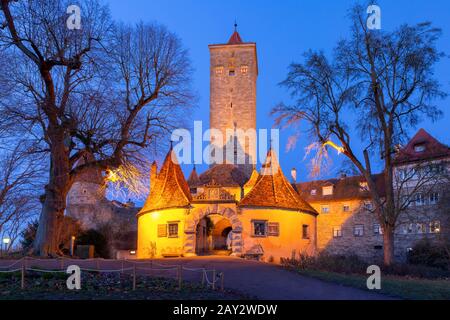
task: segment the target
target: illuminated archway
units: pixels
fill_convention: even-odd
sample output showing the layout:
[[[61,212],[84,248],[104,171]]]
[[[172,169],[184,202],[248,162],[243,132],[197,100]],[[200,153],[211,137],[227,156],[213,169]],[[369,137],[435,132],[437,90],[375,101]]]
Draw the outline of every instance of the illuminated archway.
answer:
[[[223,207],[217,204],[213,204],[206,207],[196,208],[192,209],[186,220],[185,227],[185,233],[184,256],[192,256],[196,255],[196,236],[197,226],[201,219],[209,215],[215,214],[220,215],[228,219],[231,224],[232,232],[231,230],[232,250],[232,255],[239,256],[242,252],[242,224],[236,212],[232,209],[227,207]]]

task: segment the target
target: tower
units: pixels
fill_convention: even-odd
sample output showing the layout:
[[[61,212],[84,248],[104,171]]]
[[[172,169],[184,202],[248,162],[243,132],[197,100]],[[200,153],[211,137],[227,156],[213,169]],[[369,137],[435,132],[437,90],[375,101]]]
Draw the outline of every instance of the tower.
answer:
[[[234,146],[234,155],[240,147],[245,155],[245,164],[235,162],[237,157],[233,157],[234,164],[238,164],[249,177],[251,173],[256,159],[256,85],[258,73],[256,43],[243,41],[236,29],[237,25],[235,23],[235,30],[227,44],[215,44],[209,45],[210,57],[210,129],[218,129],[222,135],[222,140],[211,134],[211,143],[225,151],[230,143]],[[248,135],[249,129],[253,130],[253,135]],[[241,134],[232,134],[238,132]]]

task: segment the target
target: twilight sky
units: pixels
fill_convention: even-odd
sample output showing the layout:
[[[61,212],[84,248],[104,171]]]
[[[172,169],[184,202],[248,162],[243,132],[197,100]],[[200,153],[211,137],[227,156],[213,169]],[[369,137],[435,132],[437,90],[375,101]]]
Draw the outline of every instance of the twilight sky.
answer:
[[[189,49],[194,69],[194,88],[199,94],[199,105],[193,112],[191,121],[202,120],[204,129],[209,127],[209,59],[208,44],[225,43],[233,32],[233,24],[237,18],[238,30],[244,41],[257,42],[259,73],[257,87],[257,128],[272,128],[273,120],[269,115],[270,109],[280,101],[289,102],[289,94],[277,84],[285,78],[289,64],[294,61],[301,61],[301,54],[308,49],[322,50],[328,55],[339,39],[349,36],[349,21],[346,16],[348,10],[355,1],[349,0],[284,0],[280,1],[254,0],[109,0],[112,15],[114,19],[131,23],[141,21],[156,21],[165,25],[182,39],[184,46]],[[446,0],[384,0],[378,1],[382,11],[382,29],[391,30],[404,23],[412,24],[430,20],[436,26],[442,28],[443,34],[439,42],[439,49],[450,55],[450,1]],[[282,130],[280,140],[280,161],[284,172],[288,177],[291,168],[296,167],[299,182],[310,179],[308,171],[308,160],[304,159],[305,147],[308,143],[305,136],[301,136],[294,150],[286,151],[287,138],[293,133],[289,130]],[[436,123],[425,121],[419,124],[442,142],[450,144],[449,130],[450,118],[450,99],[438,103],[446,115]],[[435,71],[445,91],[450,92],[450,59],[446,58],[440,62]],[[324,173],[323,178],[335,176],[340,168],[339,164],[343,157],[336,156],[333,161],[335,165],[329,171]],[[192,166],[183,166],[185,173],[189,174]],[[200,171],[205,170],[206,166],[200,166]]]

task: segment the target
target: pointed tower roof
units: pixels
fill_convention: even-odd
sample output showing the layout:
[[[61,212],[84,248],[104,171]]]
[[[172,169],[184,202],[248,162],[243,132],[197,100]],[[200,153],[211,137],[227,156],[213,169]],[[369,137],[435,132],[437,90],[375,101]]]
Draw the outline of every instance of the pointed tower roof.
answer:
[[[190,201],[192,200],[189,187],[185,179],[181,169],[176,160],[176,155],[171,148],[166,157],[160,171],[157,175],[152,189],[150,190],[150,194],[138,215],[152,211],[164,209],[186,207],[190,205]]]
[[[276,156],[272,149],[268,151],[266,161],[261,170],[261,174],[259,176],[255,185],[245,196],[239,203],[239,207],[269,207],[302,211],[305,212],[316,215],[317,213],[306,201],[302,199],[287,180],[280,167]]]
[[[242,39],[240,35],[237,31],[234,31],[234,32],[230,38],[228,42],[229,45],[241,44],[243,43]]]
[[[196,187],[200,185],[200,183],[201,183],[197,173],[195,165],[194,165],[193,169],[190,174],[187,182],[190,188],[191,187]]]
[[[234,32],[230,38],[228,42],[229,45],[241,44],[243,43],[242,39],[237,31],[237,24],[235,21],[234,28]]]
[[[450,157],[450,148],[437,140],[433,137],[426,131],[422,127],[408,143],[406,146],[399,151],[395,158],[395,163],[405,163],[425,160],[429,160],[439,158]]]

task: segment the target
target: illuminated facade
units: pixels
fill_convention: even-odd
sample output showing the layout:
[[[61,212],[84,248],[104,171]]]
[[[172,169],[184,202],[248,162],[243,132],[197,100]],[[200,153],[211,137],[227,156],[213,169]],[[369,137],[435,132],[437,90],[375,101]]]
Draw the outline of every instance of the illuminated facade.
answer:
[[[211,73],[210,119],[212,129],[218,129],[223,135],[220,140],[212,134],[210,142],[224,149],[229,148],[229,142],[233,140],[233,158],[225,164],[214,164],[205,172],[198,176],[195,167],[187,182],[176,160],[174,152],[169,152],[159,172],[154,164],[151,172],[151,190],[146,202],[138,214],[138,258],[174,256],[187,256],[225,251],[233,255],[269,261],[278,261],[282,257],[289,257],[293,254],[304,253],[311,255],[316,254],[316,220],[317,212],[303,200],[286,178],[281,170],[275,153],[270,149],[260,172],[254,170],[255,145],[251,139],[239,137],[235,132],[256,129],[256,82],[258,71],[255,43],[244,43],[236,30],[227,44],[210,45]],[[238,164],[236,156],[237,148],[243,148],[245,155],[245,164]]]

